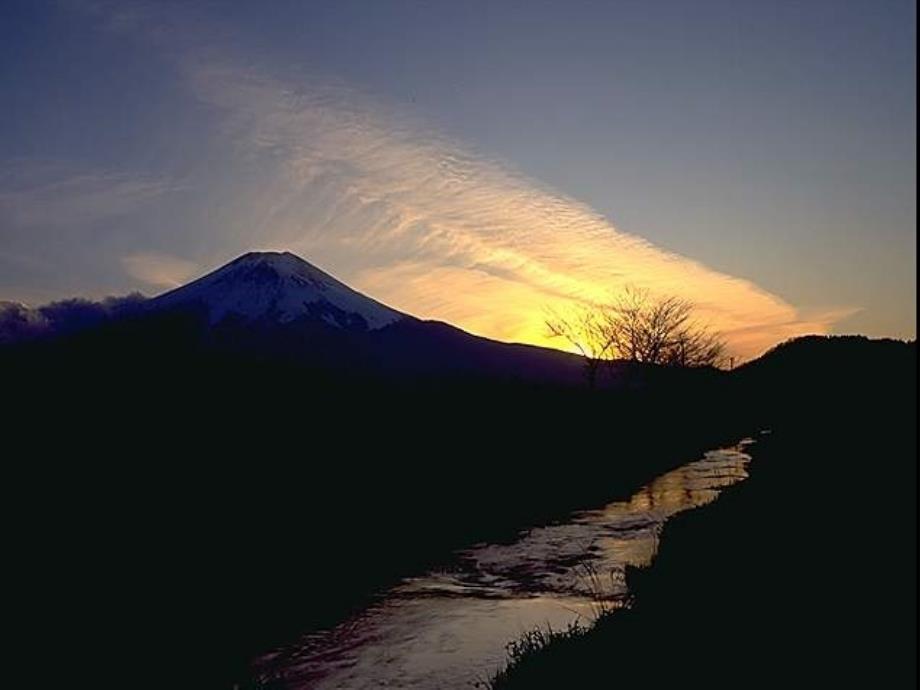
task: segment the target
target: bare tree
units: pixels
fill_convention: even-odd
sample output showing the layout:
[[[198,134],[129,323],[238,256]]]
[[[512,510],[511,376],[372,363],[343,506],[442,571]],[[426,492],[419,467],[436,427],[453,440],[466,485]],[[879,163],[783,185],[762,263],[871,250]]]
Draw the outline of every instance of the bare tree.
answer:
[[[550,310],[545,321],[550,336],[564,339],[580,353],[584,360],[584,371],[589,387],[593,389],[596,384],[598,374],[602,364],[611,357],[611,353],[615,345],[610,325],[610,315],[605,306],[598,305],[590,307],[583,307],[575,311],[567,317]]]
[[[668,349],[666,358],[662,363],[672,366],[692,367],[711,366],[719,366],[724,363],[725,355],[725,346],[719,335],[708,331],[704,328],[697,326],[680,331],[675,335],[672,347]]]
[[[628,286],[622,294],[610,304],[584,307],[565,318],[552,311],[546,321],[550,336],[564,338],[584,356],[586,377],[591,388],[595,387],[598,374],[603,364],[616,358],[658,365],[686,367],[718,366],[724,357],[725,347],[720,336],[694,319],[694,305],[687,300],[674,296],[654,297],[646,290]]]
[[[605,309],[607,324],[613,335],[615,356],[625,359],[662,365],[693,367],[718,365],[723,357],[725,348],[720,336],[694,318],[694,305],[688,300],[675,296],[654,297],[646,290],[628,286],[623,293],[610,307]]]

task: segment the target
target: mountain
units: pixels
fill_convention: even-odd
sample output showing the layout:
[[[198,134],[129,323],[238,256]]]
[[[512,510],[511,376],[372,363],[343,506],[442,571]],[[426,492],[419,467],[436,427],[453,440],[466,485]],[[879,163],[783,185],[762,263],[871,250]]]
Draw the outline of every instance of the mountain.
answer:
[[[290,252],[250,252],[185,286],[151,299],[144,309],[145,317],[160,325],[184,317],[194,328],[197,338],[213,352],[253,357],[311,368],[324,375],[399,378],[437,377],[496,378],[550,384],[581,385],[581,360],[573,355],[546,348],[503,343],[475,336],[445,323],[420,319],[389,307],[358,292]]]
[[[365,331],[380,329],[403,319],[405,315],[359,293],[290,252],[250,252],[199,279],[153,299],[148,306],[151,311],[201,307],[206,313],[209,323],[213,325],[229,318],[250,322],[269,321],[277,323],[289,323],[304,319],[320,320],[335,327]]]
[[[147,300],[135,295],[98,302],[67,300],[32,309],[13,303],[0,304],[0,343],[28,353],[41,352],[53,361],[90,357],[108,368],[115,359],[149,359],[148,366],[187,365],[192,357],[204,368],[231,358],[309,370],[322,377],[361,379],[377,377],[401,380],[450,378],[468,380],[488,379],[580,387],[583,383],[581,358],[553,349],[499,342],[476,336],[445,323],[420,319],[396,310],[358,292],[290,252],[250,252],[184,286]],[[28,347],[38,340],[42,347]]]

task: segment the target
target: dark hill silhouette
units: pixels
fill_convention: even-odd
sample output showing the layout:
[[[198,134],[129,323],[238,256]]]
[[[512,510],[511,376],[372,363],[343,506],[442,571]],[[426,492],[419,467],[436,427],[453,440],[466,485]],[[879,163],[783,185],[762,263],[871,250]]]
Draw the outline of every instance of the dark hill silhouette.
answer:
[[[769,380],[786,386],[796,380],[801,385],[813,386],[817,384],[846,387],[869,384],[873,381],[880,381],[883,385],[892,383],[887,377],[902,376],[915,360],[916,344],[892,339],[870,339],[864,336],[826,336],[810,335],[787,341],[771,349],[760,357],[737,368],[738,378],[751,380],[754,385],[766,385]]]

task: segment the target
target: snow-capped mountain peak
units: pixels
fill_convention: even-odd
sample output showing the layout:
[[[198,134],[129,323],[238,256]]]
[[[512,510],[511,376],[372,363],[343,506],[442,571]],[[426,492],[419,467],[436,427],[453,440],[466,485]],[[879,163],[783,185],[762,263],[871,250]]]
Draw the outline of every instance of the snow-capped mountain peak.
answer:
[[[195,307],[206,310],[210,324],[217,323],[229,317],[250,321],[268,320],[283,323],[309,318],[318,318],[336,327],[376,330],[402,319],[405,315],[361,294],[290,252],[250,252],[193,282],[157,297],[150,303],[153,308]]]

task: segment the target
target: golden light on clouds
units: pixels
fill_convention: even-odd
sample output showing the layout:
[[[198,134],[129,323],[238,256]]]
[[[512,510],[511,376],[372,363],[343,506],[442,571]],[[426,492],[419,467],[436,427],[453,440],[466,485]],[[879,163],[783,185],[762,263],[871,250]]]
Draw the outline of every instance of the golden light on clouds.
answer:
[[[378,300],[419,317],[444,320],[478,334],[503,340],[556,345],[544,332],[543,321],[547,308],[563,310],[576,303],[605,301],[629,284],[660,294],[676,294],[695,303],[701,319],[724,334],[735,357],[749,357],[792,335],[826,332],[841,312],[804,316],[791,305],[746,280],[721,273],[621,231],[589,207],[439,133],[425,123],[339,83],[306,75],[284,76],[240,63],[220,48],[185,39],[179,30],[162,31],[147,16],[144,23],[122,22],[119,30],[147,32],[152,44],[170,56],[194,98],[205,104],[215,120],[215,136],[207,175],[188,184],[198,188],[207,210],[190,231],[198,234],[196,264],[218,263],[251,249],[291,250]],[[134,272],[177,267],[136,261],[125,265]]]
[[[142,252],[122,257],[122,265],[128,274],[146,284],[163,288],[172,289],[185,283],[196,276],[200,269],[195,263],[181,258],[158,252]]]
[[[503,165],[487,159],[346,89],[317,84],[295,92],[274,80],[224,68],[198,67],[192,79],[201,98],[223,109],[227,134],[239,159],[260,171],[258,186],[230,185],[226,193],[235,197],[235,214],[220,229],[248,247],[290,249],[391,306],[424,318],[444,320],[475,333],[502,340],[557,346],[546,334],[543,321],[547,308],[564,310],[580,302],[603,302],[630,284],[661,294],[676,294],[695,303],[700,319],[724,334],[735,357],[747,358],[792,335],[826,332],[838,313],[805,318],[792,306],[750,282],[717,271],[622,232],[590,208]]]

